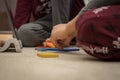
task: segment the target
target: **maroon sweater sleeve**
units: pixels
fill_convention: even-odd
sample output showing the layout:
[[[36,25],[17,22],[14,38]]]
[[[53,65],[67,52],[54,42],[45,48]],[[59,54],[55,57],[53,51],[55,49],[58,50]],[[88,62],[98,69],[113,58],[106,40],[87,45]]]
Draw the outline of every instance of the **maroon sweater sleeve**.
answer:
[[[14,19],[14,25],[17,29],[18,28],[23,24],[29,22],[30,16],[31,15],[32,3],[33,0],[17,0],[16,7],[16,9]]]

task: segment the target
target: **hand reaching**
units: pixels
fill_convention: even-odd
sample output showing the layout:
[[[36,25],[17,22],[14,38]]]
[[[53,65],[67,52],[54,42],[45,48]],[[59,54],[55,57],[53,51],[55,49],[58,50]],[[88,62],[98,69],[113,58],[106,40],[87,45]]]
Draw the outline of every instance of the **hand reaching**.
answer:
[[[71,41],[74,37],[73,34],[72,36],[69,30],[67,30],[67,24],[59,24],[55,26],[54,26],[51,34],[50,39],[55,46],[60,49],[62,49],[67,46],[69,46],[69,45]]]

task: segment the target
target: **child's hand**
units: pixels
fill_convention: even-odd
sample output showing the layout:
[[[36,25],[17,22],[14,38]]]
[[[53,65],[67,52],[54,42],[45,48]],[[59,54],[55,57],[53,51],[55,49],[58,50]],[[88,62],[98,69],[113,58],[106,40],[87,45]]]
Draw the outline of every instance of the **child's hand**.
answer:
[[[73,36],[69,34],[72,34],[68,32],[71,32],[66,29],[66,24],[59,24],[55,26],[54,26],[51,34],[50,39],[55,46],[60,49],[62,49],[67,46],[69,46],[71,39],[72,41]]]

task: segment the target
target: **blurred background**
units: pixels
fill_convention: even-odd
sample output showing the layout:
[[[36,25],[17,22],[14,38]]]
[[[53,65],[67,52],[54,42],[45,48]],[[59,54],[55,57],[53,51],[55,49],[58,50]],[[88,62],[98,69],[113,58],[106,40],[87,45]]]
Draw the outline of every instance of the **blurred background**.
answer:
[[[4,5],[3,0],[0,0],[0,31],[10,31],[10,30],[7,17]],[[18,0],[7,0],[8,4],[9,4],[9,8],[10,8],[13,15],[13,18],[15,13],[16,1]],[[87,2],[91,0],[84,0],[85,4],[89,3]]]
[[[6,11],[4,5],[3,0],[0,0],[0,31],[10,31],[9,25],[8,22]],[[15,12],[16,2],[18,0],[7,0],[7,1],[9,4],[9,8],[10,8],[13,15],[13,17]]]

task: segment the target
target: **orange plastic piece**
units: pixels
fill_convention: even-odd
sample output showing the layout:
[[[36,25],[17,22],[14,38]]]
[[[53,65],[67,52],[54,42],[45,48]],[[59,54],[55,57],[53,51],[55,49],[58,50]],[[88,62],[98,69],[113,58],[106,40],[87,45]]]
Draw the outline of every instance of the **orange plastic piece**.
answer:
[[[43,42],[44,46],[52,48],[55,48],[55,45],[48,39],[46,39],[44,43]]]

